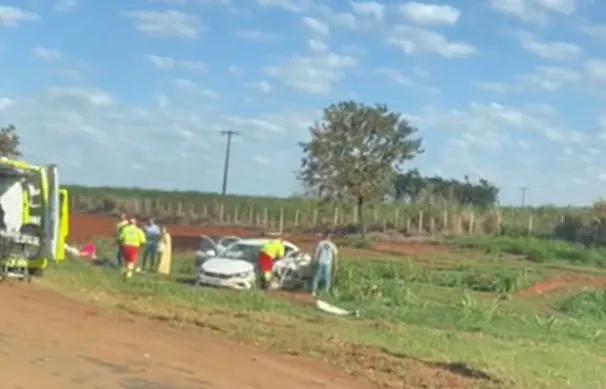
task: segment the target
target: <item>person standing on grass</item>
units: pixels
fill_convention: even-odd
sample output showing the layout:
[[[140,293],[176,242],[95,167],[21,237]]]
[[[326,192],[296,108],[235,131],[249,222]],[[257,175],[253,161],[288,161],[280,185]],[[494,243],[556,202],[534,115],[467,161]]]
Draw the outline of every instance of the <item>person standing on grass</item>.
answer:
[[[333,268],[336,268],[338,251],[336,246],[332,241],[332,235],[328,232],[324,234],[324,239],[317,244],[314,257],[316,264],[316,268],[312,283],[312,295],[316,297],[318,288],[320,282],[324,282],[324,290],[328,293],[331,287],[333,272]]]
[[[142,261],[142,270],[145,271],[148,260],[149,262],[149,270],[153,272],[156,268],[158,255],[158,246],[160,241],[161,235],[161,231],[159,227],[155,222],[154,219],[150,219],[144,229],[145,234],[146,242],[144,249]]]
[[[122,229],[120,235],[119,239],[122,249],[122,257],[125,263],[126,261],[125,278],[128,279],[132,278],[133,273],[138,256],[140,247],[146,243],[145,233],[137,226],[137,222],[135,218],[132,218],[129,224]]]
[[[117,224],[116,227],[116,242],[118,247],[116,255],[116,260],[118,268],[122,267],[123,263],[122,262],[122,248],[120,242],[120,235],[123,228],[129,224],[129,222],[128,218],[126,214],[122,213],[120,216],[120,220]]]
[[[162,233],[160,241],[158,248],[158,253],[160,258],[157,270],[158,273],[166,275],[170,274],[171,265],[172,259],[172,240],[170,235],[166,227],[162,227]]]

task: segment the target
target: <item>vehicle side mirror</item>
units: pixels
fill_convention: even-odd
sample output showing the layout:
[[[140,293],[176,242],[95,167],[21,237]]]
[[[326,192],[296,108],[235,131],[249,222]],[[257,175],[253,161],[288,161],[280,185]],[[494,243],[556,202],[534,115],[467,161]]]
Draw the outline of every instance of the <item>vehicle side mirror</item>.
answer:
[[[205,254],[209,256],[215,256],[216,254],[215,250],[209,249],[211,250],[207,250]]]

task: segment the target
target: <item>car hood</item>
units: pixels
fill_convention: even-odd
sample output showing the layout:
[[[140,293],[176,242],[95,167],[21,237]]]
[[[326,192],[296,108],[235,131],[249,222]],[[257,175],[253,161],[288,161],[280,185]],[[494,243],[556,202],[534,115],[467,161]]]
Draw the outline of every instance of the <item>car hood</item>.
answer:
[[[227,275],[234,275],[246,272],[254,271],[254,266],[250,263],[246,261],[242,260],[231,259],[223,258],[213,258],[206,261],[201,267],[202,271],[210,273],[220,274]]]

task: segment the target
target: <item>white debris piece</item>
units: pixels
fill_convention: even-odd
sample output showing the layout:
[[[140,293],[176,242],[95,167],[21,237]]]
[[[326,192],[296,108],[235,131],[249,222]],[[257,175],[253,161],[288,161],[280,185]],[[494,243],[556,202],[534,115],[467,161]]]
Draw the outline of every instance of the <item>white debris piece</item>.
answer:
[[[325,312],[343,316],[353,315],[359,318],[360,314],[359,310],[349,311],[330,304],[324,301],[320,300],[316,300],[316,307],[321,310]]]

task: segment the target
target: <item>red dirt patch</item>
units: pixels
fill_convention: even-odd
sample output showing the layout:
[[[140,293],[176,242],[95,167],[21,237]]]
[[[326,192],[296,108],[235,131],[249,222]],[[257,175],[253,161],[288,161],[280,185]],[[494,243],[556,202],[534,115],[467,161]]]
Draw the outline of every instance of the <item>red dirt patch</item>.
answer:
[[[172,236],[174,248],[180,250],[196,250],[199,246],[199,236],[205,235],[215,238],[231,235],[242,237],[249,237],[258,236],[260,231],[252,229],[221,226],[186,225],[168,224],[167,227]],[[452,249],[432,244],[414,241],[416,242],[377,242],[372,249],[358,249],[347,247],[343,251],[352,256],[365,257],[371,258],[381,254],[411,258],[417,261],[426,261],[432,254],[445,253]],[[117,220],[113,218],[99,215],[81,214],[76,213],[71,215],[70,224],[70,235],[67,241],[73,245],[81,244],[99,237],[113,237]],[[285,238],[296,243],[304,250],[311,252],[320,237],[313,234],[293,233],[286,233]]]
[[[606,277],[594,276],[584,276],[572,274],[566,274],[537,282],[529,288],[518,293],[518,297],[525,298],[551,294],[559,291],[573,289],[584,288],[582,287],[595,288],[606,287]]]
[[[198,248],[200,235],[207,235],[211,237],[218,237],[232,235],[243,237],[254,236],[255,232],[250,230],[239,228],[207,226],[191,226],[170,224],[166,226],[171,234],[173,239],[173,246],[178,249],[194,249]],[[72,214],[70,220],[70,235],[68,240],[71,244],[78,243],[82,243],[98,237],[110,237],[114,235],[115,227],[117,220],[112,218],[98,215],[76,214]]]

